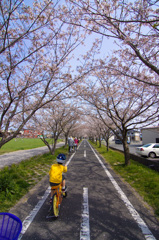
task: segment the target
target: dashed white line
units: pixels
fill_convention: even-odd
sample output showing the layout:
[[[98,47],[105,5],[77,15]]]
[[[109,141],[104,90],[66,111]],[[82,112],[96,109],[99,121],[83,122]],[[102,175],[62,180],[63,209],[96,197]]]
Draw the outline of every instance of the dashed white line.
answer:
[[[89,218],[89,211],[88,196],[88,188],[83,188],[83,207],[82,212],[83,210],[82,215],[81,229],[80,234],[80,240],[90,240],[90,233]]]
[[[73,153],[68,161],[67,160],[66,166],[68,166],[70,162],[75,154],[76,153]]]
[[[117,183],[104,164],[98,156],[94,150],[90,144],[90,146],[91,148],[98,160],[102,166],[104,168],[105,172],[109,178],[112,183],[119,194],[121,198],[125,204],[129,211],[132,216],[137,223],[141,230],[146,240],[156,240],[156,239],[151,232],[146,224],[142,219],[138,213],[128,199]]]
[[[86,149],[84,152],[84,157],[86,157]]]

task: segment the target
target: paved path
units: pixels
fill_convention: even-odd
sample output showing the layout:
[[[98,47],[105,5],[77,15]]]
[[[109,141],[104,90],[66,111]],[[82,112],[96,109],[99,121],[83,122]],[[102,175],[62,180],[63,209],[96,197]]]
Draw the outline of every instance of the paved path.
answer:
[[[48,219],[46,217],[48,213],[50,196],[49,179],[46,177],[36,185],[33,191],[23,197],[19,203],[10,211],[18,216],[23,222],[23,229],[19,240],[46,240],[130,240],[155,240],[159,239],[159,227],[158,222],[151,213],[150,211],[131,188],[121,180],[101,157],[90,145],[86,140],[82,140],[76,153],[67,157],[68,172],[66,174],[66,178],[68,189],[68,194],[67,198],[63,199],[59,217],[56,221],[52,218]]]
[[[22,161],[37,155],[43,154],[49,152],[48,147],[44,146],[45,147],[41,147],[33,149],[25,150],[21,150],[9,153],[8,153],[1,155],[0,156],[0,168],[4,168],[3,167],[12,165],[13,163],[16,164]],[[58,143],[57,146],[57,148],[62,146],[65,144],[63,143]]]

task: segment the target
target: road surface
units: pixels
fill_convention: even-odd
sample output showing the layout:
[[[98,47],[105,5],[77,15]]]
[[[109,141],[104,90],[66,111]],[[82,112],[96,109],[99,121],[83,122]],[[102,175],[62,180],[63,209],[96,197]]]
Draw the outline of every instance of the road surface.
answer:
[[[86,140],[83,140],[80,145],[76,153],[72,155],[67,159],[68,171],[66,175],[68,190],[68,195],[66,199],[63,199],[62,205],[60,211],[60,215],[57,220],[51,219],[46,219],[47,214],[49,207],[49,191],[48,177],[45,177],[34,189],[21,199],[21,201],[10,211],[20,217],[23,222],[23,228],[22,233],[19,239],[26,240],[97,240],[142,240],[146,239],[152,240],[159,239],[159,224],[151,212],[129,186],[121,181],[121,180],[92,148]]]
[[[142,143],[140,142],[138,143],[132,143],[129,145],[129,149],[130,153],[135,154],[136,154],[136,147],[142,146]],[[118,149],[123,151],[123,144],[115,144],[115,141],[111,141],[110,144],[111,147]]]
[[[13,164],[16,164],[22,161],[30,158],[37,155],[43,154],[49,152],[48,147],[44,146],[45,147],[41,147],[27,150],[21,150],[8,153],[1,155],[0,156],[0,169],[6,166],[9,166]],[[57,148],[62,146],[65,144],[63,143],[58,143],[57,146]]]

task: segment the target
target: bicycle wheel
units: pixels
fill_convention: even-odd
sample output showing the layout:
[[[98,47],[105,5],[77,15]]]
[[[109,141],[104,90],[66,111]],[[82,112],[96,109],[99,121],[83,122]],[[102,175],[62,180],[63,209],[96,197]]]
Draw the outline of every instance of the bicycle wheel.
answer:
[[[59,215],[59,207],[57,194],[54,194],[53,196],[52,205],[53,215],[56,217],[60,216]]]

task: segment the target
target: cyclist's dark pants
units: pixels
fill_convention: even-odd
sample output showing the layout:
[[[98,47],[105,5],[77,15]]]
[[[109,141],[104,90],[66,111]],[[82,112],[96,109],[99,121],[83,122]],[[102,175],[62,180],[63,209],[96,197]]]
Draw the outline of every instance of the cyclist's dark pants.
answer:
[[[54,183],[50,182],[50,186],[56,186],[60,184],[62,183],[59,183]],[[63,179],[64,181],[66,179],[64,175],[62,175],[62,181],[63,183]]]

